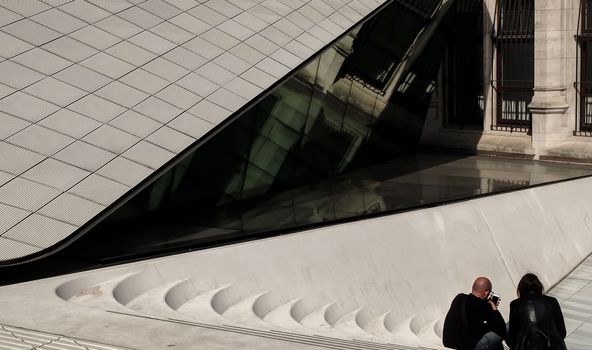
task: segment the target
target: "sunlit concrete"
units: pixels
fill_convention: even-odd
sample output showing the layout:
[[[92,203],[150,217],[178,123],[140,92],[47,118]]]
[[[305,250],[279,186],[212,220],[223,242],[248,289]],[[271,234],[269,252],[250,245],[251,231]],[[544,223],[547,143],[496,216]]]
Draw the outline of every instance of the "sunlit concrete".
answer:
[[[226,334],[230,325],[235,330],[281,331],[308,337],[323,336],[349,341],[358,341],[438,348],[442,319],[454,294],[467,290],[476,276],[483,275],[492,278],[494,290],[502,295],[501,312],[507,316],[509,301],[514,298],[516,283],[527,270],[537,273],[546,287],[555,285],[592,252],[592,209],[588,204],[592,191],[592,178],[574,180],[415,211],[261,240],[0,288],[0,323],[116,345],[146,349],[161,349],[173,343],[179,348],[192,348],[189,344],[234,346],[242,342],[262,348],[274,348],[276,340],[244,333]]]

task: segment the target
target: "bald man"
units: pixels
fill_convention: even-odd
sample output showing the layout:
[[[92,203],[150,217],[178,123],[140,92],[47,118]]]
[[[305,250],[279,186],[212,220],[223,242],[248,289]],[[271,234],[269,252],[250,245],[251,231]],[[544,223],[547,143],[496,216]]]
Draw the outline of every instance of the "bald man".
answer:
[[[478,277],[473,284],[471,294],[466,294],[460,293],[454,299],[446,316],[443,331],[443,345],[449,348],[461,350],[503,350],[502,341],[506,333],[506,327],[504,319],[498,310],[498,305],[490,300],[489,296],[492,292],[492,283],[487,277]]]

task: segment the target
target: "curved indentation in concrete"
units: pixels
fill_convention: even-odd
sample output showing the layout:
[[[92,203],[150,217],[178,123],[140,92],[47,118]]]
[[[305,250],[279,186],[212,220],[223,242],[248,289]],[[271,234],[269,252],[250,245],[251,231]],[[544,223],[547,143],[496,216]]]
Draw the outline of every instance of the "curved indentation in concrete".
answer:
[[[441,338],[436,334],[435,327],[438,320],[435,320],[429,323],[418,332],[418,336],[424,341],[429,344],[440,344],[441,342]]]
[[[146,270],[140,273],[132,275],[120,282],[113,290],[113,296],[115,300],[124,306],[140,295],[164,283],[164,281],[152,271]]]
[[[227,318],[240,324],[245,324],[251,326],[269,326],[267,322],[266,322],[255,313],[254,309],[254,305],[259,298],[267,293],[267,290],[244,298],[241,300],[229,306],[224,313],[223,316]]]
[[[384,323],[385,327],[388,331],[392,332],[402,324],[406,323],[407,324],[411,322],[411,317],[406,319],[401,319],[396,310],[390,310],[392,311],[388,312],[384,319]]]
[[[177,307],[175,310],[194,319],[204,322],[212,322],[217,323],[226,320],[213,308],[212,304],[213,298],[221,291],[231,287],[231,285],[224,286],[201,292]]]
[[[372,315],[372,314],[368,309],[364,308],[360,308],[356,314],[355,317],[355,321],[359,328],[365,330],[369,323],[375,319],[376,317]]]
[[[319,301],[308,297],[304,297],[295,302],[292,307],[290,311],[290,315],[299,323],[309,314],[323,306]]]
[[[119,271],[111,271],[113,272],[105,273],[93,274],[73,279],[58,286],[55,290],[56,295],[60,298],[67,301],[80,294],[86,291],[90,292],[100,284],[123,275]],[[132,272],[131,275],[140,273],[140,271]],[[126,274],[122,276],[130,277],[130,274]]]
[[[212,284],[204,284],[204,282],[194,278],[188,278],[171,287],[167,292],[164,298],[165,302],[171,309],[176,310],[191,300],[208,291],[218,289],[219,287]]]
[[[412,323],[416,316],[412,316],[397,324],[390,330],[395,338],[415,343],[420,340],[416,333],[413,329]],[[388,320],[388,315],[387,318]],[[386,325],[389,326],[391,325]]]
[[[442,333],[444,321],[444,317],[441,317],[434,325],[434,331],[437,336],[441,339],[442,337]]]
[[[324,330],[331,329],[332,325],[328,322],[327,315],[328,310],[336,303],[331,302],[311,312],[303,318],[301,319],[300,323],[304,326],[311,329],[316,330]]]
[[[363,328],[363,329],[370,334],[389,339],[392,337],[392,333],[387,327],[385,323],[385,318],[392,312],[390,311],[382,314],[375,318],[370,320]],[[361,324],[361,322],[358,323]]]
[[[126,307],[135,311],[150,315],[159,316],[178,317],[176,310],[173,310],[166,301],[166,297],[173,288],[188,280],[184,279],[166,283],[157,287],[147,291],[133,299],[128,304],[127,302]]]
[[[347,315],[341,307],[339,307],[337,303],[331,303],[326,309],[324,315],[324,317],[326,321],[329,325],[333,326],[343,317]]]
[[[359,325],[356,320],[357,316],[364,308],[358,308],[353,310],[346,314],[341,316],[338,320],[333,323],[331,323],[335,328],[347,330],[363,331],[363,330]]]
[[[211,302],[211,306],[219,315],[223,315],[231,306],[239,302],[245,298],[248,297],[248,293],[242,288],[238,286],[234,285],[229,286],[221,289],[212,297]]]
[[[271,310],[265,314],[264,319],[267,322],[288,329],[299,329],[303,326],[293,317],[291,312],[293,307],[302,298],[297,298],[275,308],[276,309]]]
[[[365,328],[372,318],[369,311],[363,307],[358,308],[350,311],[338,319],[333,325],[334,330],[330,333],[344,337],[354,339],[366,339],[374,341],[379,340],[378,336],[367,331]]]
[[[255,301],[252,306],[253,311],[257,317],[263,320],[270,312],[285,304],[287,302],[278,293],[274,293],[269,290],[258,297]]]
[[[419,335],[425,328],[429,323],[422,317],[415,315],[415,316],[411,318],[410,325],[410,327],[411,331],[417,335]]]

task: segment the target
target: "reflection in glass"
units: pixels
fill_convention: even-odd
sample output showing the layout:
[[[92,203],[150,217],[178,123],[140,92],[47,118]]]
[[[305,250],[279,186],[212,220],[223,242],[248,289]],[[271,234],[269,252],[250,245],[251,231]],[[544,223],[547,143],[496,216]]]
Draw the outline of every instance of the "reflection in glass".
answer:
[[[382,196],[374,191],[379,182],[355,183],[347,175],[381,162],[404,156],[416,150],[440,64],[445,38],[433,21],[429,21],[439,1],[395,1],[369,20],[354,29],[318,55],[264,98],[170,170],[92,230],[77,245],[94,237],[116,237],[120,244],[112,245],[97,253],[94,248],[84,254],[124,255],[210,240],[279,230],[404,207],[405,203],[388,206]],[[420,45],[424,51],[412,51],[412,45]],[[423,31],[431,22],[433,29]],[[440,27],[449,25],[444,20]]]
[[[530,173],[553,174],[550,178],[557,179],[588,174],[587,170],[548,167],[534,171],[534,163],[519,162],[509,169],[506,161],[487,161],[455,154],[449,155],[418,153],[418,144],[446,43],[446,34],[453,19],[435,11],[439,20],[426,20],[439,1],[404,1],[400,0],[386,7],[375,17],[354,29],[311,60],[267,95],[190,154],[185,155],[176,165],[53,258],[68,261],[62,266],[72,266],[71,260],[91,265],[225,243],[378,213],[389,212],[496,191],[516,188],[533,182]],[[364,51],[370,52],[379,47],[384,50],[380,57],[369,57]],[[408,53],[403,61],[400,53]],[[353,74],[365,77],[358,80]]]

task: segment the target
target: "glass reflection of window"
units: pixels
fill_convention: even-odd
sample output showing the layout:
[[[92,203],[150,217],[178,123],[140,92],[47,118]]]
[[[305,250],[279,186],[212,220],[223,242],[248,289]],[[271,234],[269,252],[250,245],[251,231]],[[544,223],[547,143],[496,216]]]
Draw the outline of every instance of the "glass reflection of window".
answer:
[[[434,81],[430,81],[428,84],[428,86],[426,88],[424,96],[426,96],[431,95],[434,90],[436,85]]]
[[[405,0],[394,1],[388,10],[383,11],[362,26],[353,41],[351,52],[346,53],[346,59],[339,73],[339,77],[344,77],[361,83],[379,93],[384,95],[386,87],[400,63],[412,49],[412,44],[418,34],[426,24],[432,13],[440,1],[432,0],[415,1]]]
[[[531,121],[531,114],[527,107],[533,95],[534,79],[534,0],[498,0],[496,11],[496,26],[497,30],[495,39],[497,60],[497,79],[496,83],[497,103],[497,116],[492,128],[497,129],[516,129],[526,131],[530,129]]]
[[[392,53],[391,48],[398,46],[400,53],[407,52],[420,30],[417,11],[408,7],[414,1],[396,1],[386,7],[367,23],[356,28],[314,58],[232,122],[182,160],[90,232],[89,241],[93,234],[107,241],[118,241],[117,245],[103,247],[108,252],[91,250],[87,254],[131,254],[171,247],[199,244],[203,241],[212,242],[264,232],[270,232],[417,204],[424,199],[407,199],[387,205],[382,196],[374,191],[379,182],[351,180],[348,175],[388,160],[396,159],[416,151],[441,58],[444,39],[438,29],[423,38],[427,43],[423,52],[416,52],[415,60],[401,76],[406,76],[404,92],[394,88],[380,93],[363,82],[343,76],[343,68],[352,62],[350,53],[359,48],[381,47]],[[377,79],[388,79],[384,72],[398,65],[400,58],[386,54],[366,62],[362,69]],[[407,19],[411,27],[393,25],[393,18]],[[123,252],[135,239],[142,242],[129,252]]]
[[[410,72],[407,76],[403,82],[397,89],[398,92],[403,93],[407,92],[408,89],[412,83],[415,78],[415,74],[412,72]]]
[[[579,68],[580,72],[576,86],[576,90],[579,95],[578,103],[579,105],[579,111],[576,124],[576,134],[592,136],[592,43],[592,0],[582,0],[580,6],[580,12],[578,33],[576,37],[579,48]]]

